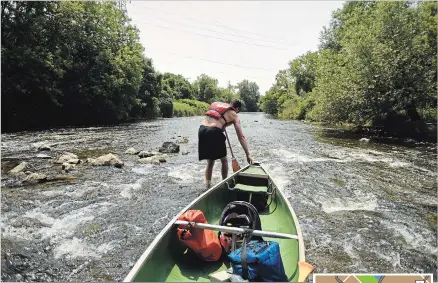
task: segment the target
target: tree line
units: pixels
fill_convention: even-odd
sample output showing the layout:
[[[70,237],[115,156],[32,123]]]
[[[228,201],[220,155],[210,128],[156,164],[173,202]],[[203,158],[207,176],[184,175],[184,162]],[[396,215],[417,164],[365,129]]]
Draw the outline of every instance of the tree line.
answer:
[[[290,61],[288,68],[278,72],[275,82],[260,102],[261,109],[282,119],[294,119],[328,123],[346,123],[359,128],[366,127],[380,128],[383,132],[400,134],[407,131],[421,133],[427,131],[427,123],[437,123],[437,2],[407,1],[352,1],[347,3],[333,13],[330,25],[322,29],[318,51],[308,52]]]
[[[258,111],[260,95],[258,85],[254,82],[244,80],[236,85],[229,84],[226,88],[218,87],[218,80],[203,73],[191,84],[183,75],[169,73],[161,73],[155,70],[152,59],[144,55],[144,48],[139,40],[139,30],[132,24],[125,10],[120,8],[115,1],[88,2],[64,1],[54,2],[32,1],[1,1],[2,32],[1,54],[2,132],[56,126],[75,125],[108,124],[144,118],[201,115],[207,110],[209,103],[216,101],[228,102],[236,97],[244,101],[244,111]]]

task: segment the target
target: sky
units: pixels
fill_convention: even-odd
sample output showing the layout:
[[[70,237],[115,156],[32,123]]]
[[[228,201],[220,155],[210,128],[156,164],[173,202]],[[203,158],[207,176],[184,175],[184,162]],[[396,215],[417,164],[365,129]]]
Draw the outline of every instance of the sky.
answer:
[[[132,1],[127,3],[128,15],[140,32],[140,40],[145,49],[144,53],[147,57],[152,58],[155,69],[161,72],[169,72],[182,75],[192,82],[200,75],[204,73],[217,79],[220,87],[226,87],[228,83],[235,84],[245,79],[256,82],[260,88],[260,94],[263,95],[272,85],[279,70],[288,68],[288,62],[308,51],[316,51],[323,26],[328,26],[333,11],[342,7],[343,1]]]

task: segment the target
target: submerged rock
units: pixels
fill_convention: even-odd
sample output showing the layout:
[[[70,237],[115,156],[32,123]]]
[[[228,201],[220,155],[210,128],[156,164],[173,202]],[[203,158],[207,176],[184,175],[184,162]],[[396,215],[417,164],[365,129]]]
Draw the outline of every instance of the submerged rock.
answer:
[[[142,158],[150,157],[161,153],[157,152],[155,152],[143,150],[144,151],[142,151],[139,153],[138,154],[139,157]]]
[[[142,158],[141,158],[137,161],[144,164],[159,164],[167,161],[168,156],[165,154],[161,154],[159,155],[155,155],[150,157]]]
[[[55,163],[59,164],[68,163],[72,164],[76,164],[80,163],[80,160],[77,155],[69,152],[65,152]]]
[[[53,158],[51,156],[44,154],[37,154],[36,157],[39,158],[44,159],[48,159]]]
[[[71,164],[66,162],[67,163],[63,163],[62,166],[62,170],[66,171],[67,172],[71,171],[71,170],[75,169],[75,164]]]
[[[129,154],[134,155],[138,154],[140,151],[132,147],[130,148],[128,148],[125,152],[125,154]]]
[[[37,173],[33,173],[31,174],[26,176],[26,177],[23,181],[23,183],[35,183],[42,182],[47,180],[47,176],[45,174]]]
[[[162,147],[159,148],[159,152],[164,153],[178,153],[180,149],[180,146],[177,144],[173,142],[164,142],[162,146]]]
[[[87,161],[88,162],[95,166],[110,166],[112,165],[118,168],[121,168],[124,164],[117,156],[111,153],[98,157],[97,159],[88,158]]]
[[[16,174],[21,172],[28,167],[28,163],[26,162],[21,162],[21,163],[12,169],[7,173],[12,174]]]
[[[46,143],[45,141],[43,142],[38,142],[31,145],[39,151],[50,151],[51,149],[51,148],[47,141]]]
[[[189,140],[188,137],[183,137],[182,139],[177,141],[179,144],[184,144],[188,143]]]

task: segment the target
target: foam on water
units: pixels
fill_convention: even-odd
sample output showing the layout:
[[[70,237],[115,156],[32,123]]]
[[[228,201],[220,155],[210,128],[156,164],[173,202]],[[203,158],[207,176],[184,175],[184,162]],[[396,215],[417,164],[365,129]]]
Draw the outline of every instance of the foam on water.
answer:
[[[325,196],[320,202],[322,206],[322,210],[327,213],[331,213],[339,211],[350,211],[359,210],[374,211],[377,207],[377,198],[372,194],[366,194],[356,193],[356,197],[352,198],[353,197],[346,197],[336,198],[328,196]]]
[[[380,152],[371,150],[366,150],[358,148],[352,149],[348,148],[336,147],[336,149],[328,153],[329,157],[314,157],[307,155],[302,154],[284,149],[275,149],[271,152],[286,162],[298,163],[300,164],[314,162],[334,162],[341,163],[362,161],[366,162],[373,163],[379,162],[384,163],[391,167],[405,167],[413,165],[399,160],[385,153]]]
[[[144,183],[144,178],[142,178],[131,184],[121,184],[120,187],[121,189],[120,194],[123,198],[127,198],[130,199],[132,195],[131,192],[140,189],[142,186],[143,181]]]
[[[289,170],[288,174],[281,163],[265,163],[263,165],[266,170],[270,175],[280,190],[284,191],[284,190],[291,181],[293,179],[293,175],[292,173],[291,175]]]
[[[342,244],[344,251],[354,262],[350,267],[354,267],[361,266],[361,259],[360,255],[359,255],[356,247],[361,246],[361,244],[362,240],[361,235],[358,234],[352,237],[348,241],[344,241]]]
[[[44,239],[49,237],[52,244],[60,242],[64,239],[74,234],[78,226],[85,223],[93,220],[97,216],[107,211],[108,207],[114,205],[114,204],[106,202],[97,203],[71,211],[65,214],[60,218],[54,218],[50,216],[40,207],[25,212],[22,216],[16,215],[14,217],[11,215],[2,215],[2,237],[15,237],[28,240],[32,240],[41,237]],[[23,217],[36,220],[49,227],[44,227],[37,229],[34,227],[14,227],[11,222],[17,221],[18,217]]]
[[[57,196],[64,195],[65,192],[60,190],[50,190],[48,191],[42,191],[40,194],[44,196],[51,197]]]
[[[106,201],[101,203],[96,203],[69,212],[63,215],[59,218],[55,218],[47,214],[43,209],[51,209],[39,207],[25,212],[23,216],[9,217],[3,217],[2,222],[2,237],[16,237],[28,240],[34,240],[40,238],[45,239],[49,238],[51,244],[55,246],[53,250],[55,259],[65,255],[69,258],[82,257],[94,257],[98,258],[109,251],[114,248],[114,243],[105,243],[97,247],[84,242],[84,241],[75,237],[71,239],[69,237],[73,235],[79,226],[91,221],[96,217],[107,211],[109,206],[115,205]],[[37,229],[34,227],[21,227],[17,228],[9,223],[16,221],[21,217],[38,220],[39,222],[48,227],[44,227]],[[3,222],[8,222],[6,226]]]
[[[31,228],[23,226],[19,227],[15,227],[13,224],[20,220],[23,216],[16,213],[3,213],[1,219],[1,224],[2,238],[18,238],[26,240],[32,240],[38,237],[38,232],[35,228]],[[35,209],[30,212],[25,213],[23,217],[30,218],[34,218],[44,224],[51,223],[51,218],[41,213],[35,212],[34,213]]]
[[[53,225],[53,224],[55,221],[55,219],[42,212],[40,208],[37,208],[26,212],[24,215],[26,217],[38,220],[39,221],[43,224],[48,225]]]
[[[413,223],[405,223],[407,222],[400,219],[396,221],[398,222],[392,221],[382,220],[382,224],[383,224],[391,230],[395,236],[401,236],[405,240],[406,244],[410,246],[419,250],[424,251],[435,256],[438,252],[438,248],[436,244],[436,239],[433,233],[425,226],[421,226],[417,224]]]
[[[176,178],[179,183],[187,183],[189,184],[196,183],[203,180],[204,174],[203,174],[205,169],[204,167],[198,164],[188,163],[190,164],[185,164],[166,168],[169,170],[168,175],[168,176],[174,178],[175,180]],[[217,173],[215,169],[213,173],[213,174]]]
[[[379,251],[374,253],[376,256],[392,264],[394,264],[396,259],[396,254],[393,252],[391,252],[391,255],[387,255],[382,252],[384,251],[379,250]]]
[[[73,234],[79,225],[92,220],[98,215],[107,211],[108,206],[114,205],[112,203],[104,202],[89,205],[89,206],[74,210],[64,215],[64,217],[59,219],[55,219],[52,226],[48,228],[48,227],[41,228],[39,232],[43,235],[43,238],[47,238],[51,237],[52,239],[63,238],[67,237]]]
[[[109,251],[110,251],[115,247],[114,242],[105,243],[97,247],[81,239],[75,237],[72,239],[65,240],[53,250],[54,258],[59,258],[65,255],[69,259],[81,257],[88,258],[92,257],[95,258],[100,258]]]
[[[2,238],[18,238],[26,240],[33,240],[36,236],[37,232],[33,229],[29,229],[24,227],[14,227],[10,225],[4,225],[2,228]]]
[[[410,165],[409,163],[396,160],[397,161],[389,162],[389,166],[392,167],[405,167]]]
[[[300,164],[304,163],[315,162],[320,162],[333,161],[337,162],[338,160],[330,158],[318,157],[313,157],[305,155],[303,155],[298,153],[283,149],[273,149],[272,151],[273,153],[284,161],[287,162],[300,163]]]
[[[89,193],[95,190],[95,188],[90,188],[86,186],[82,187],[79,188],[77,187],[72,191],[68,191],[64,192],[64,194],[72,198],[81,198],[88,193]]]
[[[152,164],[144,164],[140,165],[136,165],[136,166],[132,168],[132,171],[138,174],[147,175],[151,172],[154,165]]]
[[[413,165],[411,163],[401,161],[390,154],[376,151],[367,149],[355,148],[354,149],[348,148],[337,147],[334,151],[330,152],[330,156],[331,155],[338,159],[338,162],[356,162],[358,161],[371,163],[375,163],[379,162],[384,163],[391,167],[405,167]]]

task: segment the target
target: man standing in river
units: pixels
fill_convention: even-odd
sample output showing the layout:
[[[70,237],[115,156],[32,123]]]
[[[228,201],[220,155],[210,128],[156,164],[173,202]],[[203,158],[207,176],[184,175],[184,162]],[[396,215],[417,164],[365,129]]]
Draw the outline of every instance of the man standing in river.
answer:
[[[210,105],[209,109],[205,114],[205,118],[200,125],[198,135],[198,148],[199,160],[207,159],[207,166],[205,172],[205,178],[207,189],[210,188],[213,168],[216,159],[220,159],[222,166],[221,174],[224,180],[228,174],[228,163],[226,145],[226,137],[224,134],[225,128],[233,124],[240,143],[244,150],[249,163],[252,163],[252,158],[249,152],[247,143],[240,125],[240,120],[237,114],[240,110],[242,104],[240,100],[233,100],[230,104],[219,102],[215,102]]]

